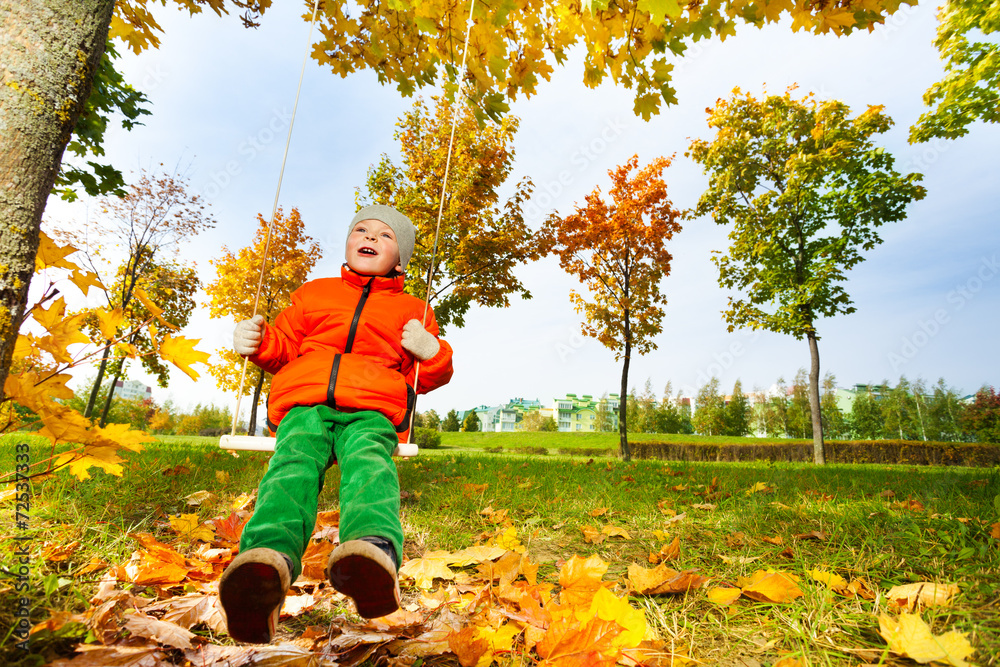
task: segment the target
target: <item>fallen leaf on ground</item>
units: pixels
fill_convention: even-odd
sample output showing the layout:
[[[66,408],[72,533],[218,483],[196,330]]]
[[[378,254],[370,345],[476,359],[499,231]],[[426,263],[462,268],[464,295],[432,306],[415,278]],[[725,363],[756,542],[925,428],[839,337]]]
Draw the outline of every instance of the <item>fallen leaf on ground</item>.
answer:
[[[955,584],[949,584],[929,582],[918,582],[909,584],[895,586],[889,590],[886,596],[897,609],[903,609],[910,611],[919,606],[923,607],[948,605],[952,597],[959,592],[959,587]]]
[[[632,539],[629,533],[623,528],[612,525],[606,525],[602,527],[601,532],[611,537],[621,537],[626,540],[630,540]]]
[[[481,563],[494,560],[504,555],[506,550],[498,546],[478,545],[461,550],[450,555],[447,561],[448,566],[463,567],[468,565]]]
[[[314,606],[316,602],[315,598],[309,593],[298,595],[289,595],[285,597],[281,611],[281,616],[298,616]]]
[[[742,565],[751,563],[761,559],[762,556],[747,557],[743,556],[728,556],[720,553],[718,556],[724,563],[735,565]]]
[[[602,516],[608,512],[609,508],[605,507],[598,507],[588,512],[588,516],[595,517]]]
[[[708,511],[712,511],[716,509],[717,505],[709,503],[704,503],[700,504],[695,504],[691,506],[694,508]]]
[[[779,545],[779,546],[784,544],[783,538],[780,536],[773,537],[761,537],[761,540],[767,543],[775,545]]]
[[[241,514],[233,510],[230,515],[224,518],[218,517],[210,520],[216,531],[216,538],[234,544],[238,544],[244,527],[251,515],[247,513]]]
[[[191,640],[195,635],[183,627],[171,622],[159,620],[139,612],[128,615],[125,627],[132,635],[141,637],[179,649],[188,649],[192,647]]]
[[[759,482],[745,492],[748,495],[752,495],[758,493],[769,493],[774,491],[776,487],[771,486],[764,482]]]
[[[218,497],[214,494],[206,490],[200,490],[185,497],[186,504],[193,506],[199,506],[206,503],[213,503],[218,501]]]
[[[828,539],[828,535],[821,531],[810,531],[810,532],[794,535],[792,539],[803,540],[815,540],[824,541]]]
[[[61,562],[67,560],[79,547],[81,543],[78,541],[74,541],[64,545],[56,543],[47,543],[43,548],[42,555],[42,559],[48,562]]]
[[[433,551],[425,553],[423,557],[408,561],[399,569],[399,574],[413,579],[418,587],[424,589],[430,589],[433,585],[433,579],[454,580],[454,573],[447,565],[447,559],[452,555],[445,551]]]
[[[308,578],[321,581],[327,579],[326,569],[330,554],[334,548],[333,543],[324,540],[322,541],[310,541],[301,559],[301,574]]]
[[[208,595],[199,593],[166,599],[143,608],[145,612],[163,611],[162,620],[174,623],[181,627],[189,630],[196,625],[203,624],[217,634],[225,633],[226,629],[217,595]]]
[[[699,575],[693,570],[678,572],[662,564],[652,569],[648,569],[636,564],[629,564],[628,569],[628,589],[636,594],[652,595],[684,593],[691,589],[700,587],[708,579]]]
[[[848,585],[848,581],[839,575],[832,573],[823,571],[816,569],[808,570],[808,573],[813,579],[821,583],[826,584],[829,589],[836,590],[841,590],[846,589]]]
[[[560,597],[562,604],[581,605],[589,604],[597,590],[604,586],[602,579],[608,568],[608,564],[595,554],[585,559],[575,555],[561,566],[559,577],[559,583],[563,589]]]
[[[175,517],[171,516],[169,519],[170,526],[180,537],[193,540],[198,540],[209,542],[214,539],[214,526],[209,524],[202,524],[197,514],[181,514]]]
[[[991,525],[991,529],[990,536],[995,539],[1000,539],[1000,522],[996,522]]]
[[[796,582],[796,577],[790,574],[777,572],[772,570],[758,570],[748,578],[739,578],[736,583],[741,586],[744,594],[752,599],[763,602],[782,603],[788,602],[803,595]]]
[[[663,545],[658,553],[650,553],[649,561],[654,564],[664,561],[671,560],[678,557],[680,553],[680,544],[679,537],[674,537],[673,541],[672,541]]]
[[[716,587],[708,590],[707,594],[710,601],[721,606],[727,606],[734,603],[742,594],[742,588],[730,588]]]
[[[921,663],[938,662],[945,662],[956,667],[966,667],[970,664],[965,661],[975,651],[964,634],[953,630],[941,635],[934,635],[928,625],[917,615],[903,613],[895,618],[885,614],[879,616],[880,633],[886,640],[891,651],[903,657],[908,657]]]
[[[772,667],[802,667],[802,663],[797,659],[793,657],[787,656],[780,659],[774,663]]]
[[[583,525],[581,528],[585,542],[593,544],[599,544],[607,539],[607,535],[593,526],[587,525]]]

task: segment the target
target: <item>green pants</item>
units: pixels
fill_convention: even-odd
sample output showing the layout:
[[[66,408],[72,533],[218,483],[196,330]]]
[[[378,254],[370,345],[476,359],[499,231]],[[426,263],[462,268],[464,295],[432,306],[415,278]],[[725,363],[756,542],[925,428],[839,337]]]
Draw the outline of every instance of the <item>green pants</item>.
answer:
[[[271,548],[290,557],[293,564],[292,581],[301,574],[301,560],[315,526],[319,493],[322,489],[325,472],[334,462],[339,464],[341,474],[339,539],[341,543],[367,536],[382,536],[394,545],[398,559],[402,555],[403,532],[399,517],[400,495],[398,476],[391,456],[399,440],[389,420],[377,411],[343,413],[324,405],[294,407],[282,420],[277,428],[275,452],[259,486],[255,512],[244,528],[240,544],[241,551],[259,547]]]

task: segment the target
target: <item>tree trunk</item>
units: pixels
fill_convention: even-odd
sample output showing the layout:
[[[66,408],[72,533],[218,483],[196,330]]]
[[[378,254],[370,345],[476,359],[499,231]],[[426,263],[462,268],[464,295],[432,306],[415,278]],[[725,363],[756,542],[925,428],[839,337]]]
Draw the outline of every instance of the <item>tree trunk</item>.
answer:
[[[103,54],[115,0],[0,0],[0,64],[0,173],[0,247],[0,401],[6,396],[3,391],[24,310],[38,246],[41,218],[60,165],[62,155],[91,90],[93,78]]]
[[[109,413],[115,391],[117,383],[123,375],[125,363],[125,359],[122,358],[109,387],[109,391],[106,398],[99,425],[102,428],[106,426]]]
[[[255,388],[250,414],[248,428],[248,435],[254,436],[256,431],[257,413],[260,395],[262,391],[262,387],[265,379],[265,373],[263,369],[259,369],[259,376]]]
[[[103,379],[111,349],[108,345],[103,352],[101,361],[98,368],[98,372],[83,416],[90,420],[92,415]]]
[[[630,449],[627,437],[627,391],[628,373],[630,361],[631,344],[628,335],[626,335],[625,346],[625,350],[621,380],[619,412],[620,457],[624,461],[631,461],[631,456]]]
[[[814,331],[808,331],[807,336],[810,350],[811,362],[811,367],[809,375],[809,393],[813,433],[814,463],[821,465],[825,464],[825,453],[821,412],[819,384],[820,374],[820,363],[816,336]]]

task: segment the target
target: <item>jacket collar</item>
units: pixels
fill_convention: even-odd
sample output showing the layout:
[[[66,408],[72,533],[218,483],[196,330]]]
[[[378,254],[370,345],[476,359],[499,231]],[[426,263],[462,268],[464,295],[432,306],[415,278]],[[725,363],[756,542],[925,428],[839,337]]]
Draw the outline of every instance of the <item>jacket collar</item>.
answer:
[[[393,277],[362,275],[350,269],[348,265],[344,263],[341,268],[341,276],[343,281],[348,284],[362,289],[368,282],[374,278],[372,285],[372,291],[402,292],[404,288],[405,275],[400,275]]]

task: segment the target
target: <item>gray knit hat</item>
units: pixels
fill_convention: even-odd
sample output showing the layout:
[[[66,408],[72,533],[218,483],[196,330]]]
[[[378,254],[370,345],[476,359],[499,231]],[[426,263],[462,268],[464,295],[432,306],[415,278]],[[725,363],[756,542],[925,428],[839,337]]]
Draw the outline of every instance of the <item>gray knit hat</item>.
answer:
[[[358,211],[350,223],[349,236],[357,223],[364,220],[372,219],[381,221],[391,228],[395,235],[398,246],[401,266],[404,271],[413,252],[416,230],[409,218],[390,206],[378,204],[365,207]]]

